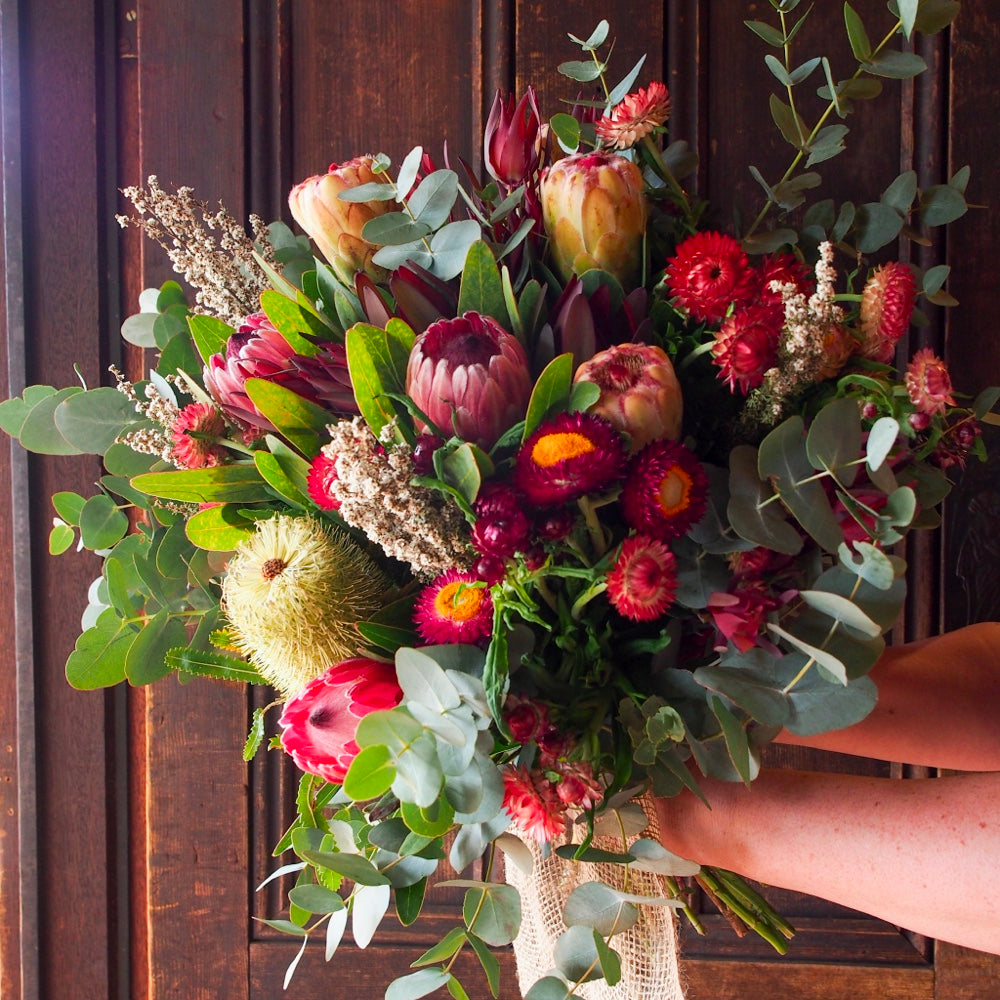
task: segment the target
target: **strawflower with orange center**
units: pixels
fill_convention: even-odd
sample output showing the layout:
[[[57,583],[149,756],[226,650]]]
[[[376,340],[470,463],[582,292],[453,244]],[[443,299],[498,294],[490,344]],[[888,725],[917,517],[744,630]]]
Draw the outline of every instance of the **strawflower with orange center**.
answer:
[[[552,507],[610,487],[621,477],[626,461],[625,440],[608,421],[586,413],[578,412],[571,414],[561,414],[551,420],[543,422],[523,444],[515,460],[514,481],[530,502],[545,507]]]
[[[693,453],[682,445],[664,440],[651,443],[634,458],[629,467],[620,500],[624,520],[636,530],[661,540],[668,540],[681,536],[704,515],[707,506],[708,480],[701,463]]]
[[[931,416],[944,413],[949,406],[955,406],[955,401],[952,394],[952,384],[946,364],[929,348],[923,348],[915,353],[907,368],[905,376],[905,383],[909,397],[919,413]]]
[[[414,607],[414,620],[418,633],[428,643],[440,643],[475,644],[489,638],[492,631],[493,606],[488,587],[472,573],[453,569],[442,574],[423,590]]]

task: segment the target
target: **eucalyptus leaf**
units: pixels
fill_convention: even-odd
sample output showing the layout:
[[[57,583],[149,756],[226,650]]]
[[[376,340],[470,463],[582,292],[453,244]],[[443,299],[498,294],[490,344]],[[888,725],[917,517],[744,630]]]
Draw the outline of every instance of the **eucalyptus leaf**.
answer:
[[[417,1000],[434,992],[447,983],[452,978],[451,973],[440,969],[422,969],[396,979],[389,985],[385,992],[385,1000]]]
[[[67,680],[72,687],[82,690],[91,690],[111,686],[126,679],[125,662],[128,650],[136,637],[136,632],[123,622],[114,609],[109,608],[100,613],[94,626],[82,632],[67,660],[65,669]]]
[[[594,942],[594,933],[590,928],[580,925],[570,927],[556,939],[553,951],[553,958],[558,971],[570,982],[590,982],[604,977],[601,961]]]
[[[463,914],[467,929],[492,947],[500,947],[511,943],[518,932],[521,922],[521,901],[517,890],[507,884],[489,883],[480,888],[467,890],[463,904]]]
[[[567,898],[564,908],[563,919],[568,927],[583,926],[597,930],[605,938],[627,930],[638,921],[639,911],[633,903],[628,901],[621,892],[602,882],[592,881],[576,887]]]
[[[423,179],[408,200],[408,208],[413,214],[418,224],[426,226],[429,232],[435,230],[447,221],[458,195],[458,176],[452,170],[440,169],[432,172]]]
[[[131,644],[125,657],[125,674],[129,683],[135,686],[148,684],[169,674],[172,668],[166,664],[166,654],[170,648],[183,645],[186,640],[186,631],[182,621],[170,613],[167,608],[161,608],[145,625]]]
[[[357,888],[353,896],[352,917],[352,931],[355,942],[359,948],[366,948],[371,941],[388,908],[391,896],[389,884],[379,885],[364,884]]]

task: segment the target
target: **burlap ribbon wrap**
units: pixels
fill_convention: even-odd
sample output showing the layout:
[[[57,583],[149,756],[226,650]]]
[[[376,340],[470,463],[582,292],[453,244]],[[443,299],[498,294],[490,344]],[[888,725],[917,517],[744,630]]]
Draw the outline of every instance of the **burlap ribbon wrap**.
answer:
[[[623,865],[577,862],[561,858],[553,852],[543,858],[540,845],[530,837],[521,837],[535,860],[531,875],[521,870],[508,858],[505,865],[506,879],[521,894],[522,922],[514,947],[520,987],[523,995],[536,982],[554,970],[553,948],[557,938],[567,929],[562,917],[565,901],[575,888],[587,882],[600,881],[620,890],[624,888],[625,870]],[[622,978],[616,986],[610,987],[603,981],[581,985],[574,993],[588,1000],[685,1000],[680,977],[676,920],[672,907],[639,905],[639,920],[630,929],[613,937],[608,943],[621,956]],[[661,875],[633,870],[629,874],[628,892],[638,895],[662,898],[668,895]],[[656,840],[659,834],[656,811],[650,803],[642,803],[650,823],[640,836]],[[610,851],[622,851],[621,839],[604,838],[594,840],[594,846]]]

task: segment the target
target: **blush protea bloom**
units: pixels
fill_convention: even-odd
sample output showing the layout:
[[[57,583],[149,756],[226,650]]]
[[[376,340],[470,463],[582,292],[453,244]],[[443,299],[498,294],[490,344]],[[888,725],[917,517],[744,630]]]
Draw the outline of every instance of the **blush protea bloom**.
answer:
[[[289,194],[288,202],[293,218],[312,239],[322,254],[346,284],[353,285],[355,273],[362,271],[375,281],[385,280],[388,272],[371,261],[379,247],[362,238],[362,229],[367,222],[394,209],[394,199],[354,202],[341,200],[340,192],[369,183],[390,183],[386,174],[372,172],[374,161],[371,156],[361,156],[339,164],[331,164],[326,174],[310,177],[294,186]]]
[[[505,101],[498,90],[484,131],[484,165],[494,179],[512,188],[524,182],[538,167],[540,156],[538,137],[541,123],[534,88],[529,86],[520,101],[516,103],[512,94]]]
[[[248,378],[259,378],[282,386],[338,415],[351,415],[357,412],[346,361],[346,353],[342,345],[332,343],[320,354],[309,358],[297,355],[265,315],[261,313],[249,316],[227,342],[225,353],[212,355],[204,370],[204,386],[226,414],[246,425],[264,431],[275,431],[273,424],[261,414],[247,394],[245,383]]]
[[[635,93],[627,95],[612,111],[597,122],[596,129],[598,138],[611,147],[621,149],[629,148],[666,122],[670,109],[670,101],[667,87],[661,82],[651,82],[647,88],[641,88]]]
[[[541,201],[544,226],[549,239],[554,267],[564,281],[589,269],[598,268],[612,274],[627,290],[637,283],[647,218],[647,211],[641,172],[634,163],[617,154],[597,151],[570,155],[554,163],[543,172],[541,180]]]
[[[891,262],[874,269],[869,276],[862,293],[859,322],[863,344],[860,352],[866,358],[885,363],[892,360],[896,345],[908,328],[914,307],[917,288],[915,276],[909,266],[900,262]]]
[[[708,479],[700,462],[692,452],[680,444],[668,441],[658,441],[650,444],[637,454],[630,464],[620,498],[623,516],[628,524],[636,530],[662,540],[669,540],[682,535],[704,515],[707,505]]]
[[[359,721],[370,712],[394,708],[402,699],[402,692],[397,682],[394,668],[389,664],[365,658],[353,658],[339,662],[311,681],[286,703],[279,719],[282,746],[301,770],[334,783],[342,782],[352,761],[359,751],[355,738]]]
[[[559,798],[556,789],[544,774],[537,770],[530,771],[522,767],[514,767],[503,772],[504,790],[503,808],[509,814],[520,831],[542,843],[549,841],[565,832],[566,826],[565,806]]]
[[[949,406],[955,406],[955,401],[952,394],[952,383],[946,364],[929,348],[923,348],[916,352],[908,365],[905,376],[905,383],[909,397],[919,413],[931,416],[944,413]]]
[[[307,477],[307,491],[310,498],[319,508],[326,510],[339,510],[341,503],[335,492],[334,484],[338,479],[336,459],[321,452],[312,460]]]
[[[678,305],[695,320],[714,323],[722,319],[731,305],[747,302],[754,294],[756,286],[756,275],[738,241],[730,236],[712,230],[694,234],[677,246],[674,257],[668,260],[665,275],[666,286]]]
[[[588,412],[605,418],[620,431],[629,435],[633,454],[651,441],[663,438],[674,440],[680,437],[683,412],[683,396],[672,363],[664,351],[656,346],[629,343],[614,346],[596,355],[577,369],[573,382],[589,381],[599,385],[602,394]]]
[[[184,407],[174,421],[171,430],[172,445],[171,460],[181,468],[192,469],[217,466],[225,461],[228,453],[224,447],[211,439],[224,437],[225,431],[225,421],[219,410],[211,403],[191,403]]]
[[[626,459],[625,440],[606,419],[577,411],[572,414],[562,414],[541,424],[522,445],[515,459],[514,481],[531,502],[544,507],[551,507],[609,487],[621,477]]]
[[[493,606],[489,591],[485,583],[470,572],[452,569],[441,574],[420,593],[414,608],[414,621],[418,632],[425,641],[432,644],[475,644],[488,638],[492,632]]]
[[[751,305],[737,310],[725,320],[716,336],[712,349],[714,363],[719,367],[719,378],[728,383],[731,392],[738,388],[745,395],[762,383],[765,372],[775,367],[783,319],[782,308],[770,305]]]
[[[652,621],[662,616],[673,602],[677,587],[676,558],[663,541],[644,535],[634,535],[624,540],[614,565],[607,577],[607,594],[612,605],[622,616],[634,621]]]
[[[406,377],[406,392],[427,417],[447,435],[453,430],[457,436],[488,450],[506,430],[523,418],[532,388],[532,381],[525,352],[519,341],[491,318],[474,312],[466,312],[462,317],[434,322],[417,338],[409,358]]]

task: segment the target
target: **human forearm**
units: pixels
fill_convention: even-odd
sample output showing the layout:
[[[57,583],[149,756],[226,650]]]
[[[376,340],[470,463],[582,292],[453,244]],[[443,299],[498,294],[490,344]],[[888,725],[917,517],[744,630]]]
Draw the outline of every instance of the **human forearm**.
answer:
[[[870,673],[879,690],[879,702],[867,718],[846,729],[805,737],[783,731],[778,741],[880,759],[962,770],[1000,770],[1000,725],[997,718],[1000,705],[1000,622],[976,624],[929,640],[889,648]]]
[[[713,809],[709,810],[689,793],[659,802],[664,843],[671,850],[707,865],[728,868],[764,883],[815,895],[865,911],[906,928],[967,946],[1000,953],[1000,871],[994,863],[1000,836],[1000,774],[966,775],[937,779],[901,781],[847,775],[765,770],[749,790],[740,785],[709,781],[703,783]]]

